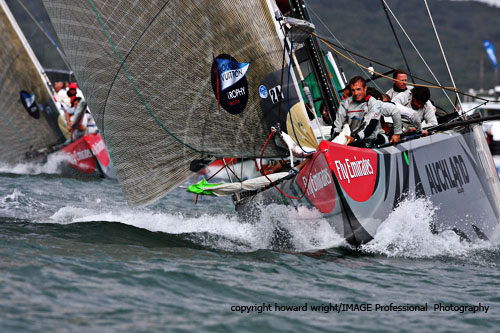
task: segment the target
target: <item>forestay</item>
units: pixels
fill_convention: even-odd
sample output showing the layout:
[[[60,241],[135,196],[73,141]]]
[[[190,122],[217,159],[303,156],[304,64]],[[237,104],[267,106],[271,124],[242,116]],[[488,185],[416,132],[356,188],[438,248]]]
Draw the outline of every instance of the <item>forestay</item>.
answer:
[[[238,0],[200,1],[193,0],[143,1],[108,0],[104,1],[80,0],[70,1],[53,0],[44,2],[70,64],[106,141],[122,187],[129,204],[140,205],[154,201],[183,182],[194,173],[190,169],[198,160],[209,157],[258,157],[270,132],[258,103],[264,91],[259,91],[263,77],[282,68],[283,49],[277,36],[270,8],[265,0],[243,1]],[[267,147],[266,156],[277,155],[275,147]]]

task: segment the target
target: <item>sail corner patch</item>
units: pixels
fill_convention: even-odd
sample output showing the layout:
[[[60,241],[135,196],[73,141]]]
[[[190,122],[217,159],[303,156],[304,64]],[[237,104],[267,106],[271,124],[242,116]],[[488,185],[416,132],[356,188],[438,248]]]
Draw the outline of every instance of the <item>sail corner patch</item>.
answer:
[[[215,97],[219,105],[228,112],[232,114],[238,114],[244,111],[248,101],[248,83],[246,78],[246,74],[250,66],[250,63],[241,63],[229,55],[225,54],[219,54],[214,60],[212,64],[211,77],[211,82]]]

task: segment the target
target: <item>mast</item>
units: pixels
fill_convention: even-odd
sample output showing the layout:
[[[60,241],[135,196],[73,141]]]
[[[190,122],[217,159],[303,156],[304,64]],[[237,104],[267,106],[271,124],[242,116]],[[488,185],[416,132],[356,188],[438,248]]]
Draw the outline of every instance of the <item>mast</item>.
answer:
[[[334,99],[334,94],[335,94],[333,85],[329,77],[328,71],[324,60],[323,53],[316,38],[311,35],[304,43],[304,47],[310,60],[315,77],[316,77],[322,98],[326,105],[331,118],[335,120],[335,116],[337,108],[337,104]],[[311,20],[303,0],[290,0],[290,3],[294,17],[310,22]]]

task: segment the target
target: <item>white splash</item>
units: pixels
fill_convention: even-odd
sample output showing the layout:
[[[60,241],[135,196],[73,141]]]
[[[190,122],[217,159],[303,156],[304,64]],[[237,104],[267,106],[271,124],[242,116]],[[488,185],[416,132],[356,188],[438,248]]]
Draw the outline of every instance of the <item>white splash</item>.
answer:
[[[461,256],[466,254],[473,250],[490,247],[491,245],[487,242],[482,242],[470,243],[465,241],[461,241],[459,236],[451,230],[433,234],[430,226],[435,220],[435,215],[436,207],[427,199],[407,199],[400,203],[399,205],[379,227],[374,239],[367,244],[362,246],[362,250],[367,252],[381,254],[391,257],[407,257],[416,258],[442,256]]]
[[[60,153],[55,153],[48,155],[46,163],[39,163],[31,162],[21,163],[14,165],[9,165],[4,163],[0,163],[0,173],[23,174],[35,175],[42,174],[60,174],[62,170],[61,169],[62,164],[69,161],[70,157],[66,154]]]
[[[256,221],[242,221],[236,216],[204,214],[196,217],[188,217],[180,213],[176,214],[126,208],[98,212],[94,209],[68,207],[61,208],[51,216],[48,222],[64,224],[97,221],[118,222],[155,232],[161,232],[169,234],[193,234],[196,242],[208,247],[220,250],[244,252],[275,248],[272,237],[277,223],[289,233],[293,251],[301,252],[340,246],[344,242],[342,237],[335,232],[326,221],[320,218],[319,213],[305,209],[299,211],[282,206],[267,206],[264,214]]]

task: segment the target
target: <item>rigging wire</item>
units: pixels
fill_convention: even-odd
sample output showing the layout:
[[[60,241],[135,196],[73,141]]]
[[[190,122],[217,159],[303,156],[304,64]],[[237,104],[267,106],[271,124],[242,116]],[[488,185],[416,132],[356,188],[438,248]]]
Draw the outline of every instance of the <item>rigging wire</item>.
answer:
[[[413,83],[415,83],[415,81],[411,72],[411,70],[404,52],[391,20],[386,7],[383,1],[381,0],[382,5],[387,19],[389,23],[394,36],[399,48],[401,53],[410,77]]]
[[[326,44],[333,51],[349,61],[363,68],[368,68],[351,59],[339,51],[333,48],[334,47],[351,53],[361,58],[366,59],[385,67],[394,70],[394,68],[390,66],[369,58],[342,47],[320,36],[315,33],[311,33]],[[414,78],[419,80],[423,82],[429,83],[429,85],[419,84],[415,83],[414,86],[421,86],[425,87],[438,89],[438,88],[458,93],[462,95],[474,98],[485,101],[492,102],[500,102],[500,100],[492,100],[486,99],[482,97],[473,95],[457,90],[453,87],[446,87],[427,80],[421,78],[414,75]],[[383,74],[374,71],[374,73],[395,82],[403,82],[405,81],[398,80]]]
[[[367,70],[369,68],[363,65],[362,65],[355,60],[350,60],[347,56],[333,48],[333,43],[332,45],[328,45],[328,47],[338,54],[342,56],[342,57],[358,66]],[[419,84],[415,83],[414,86],[418,86],[432,88],[440,88],[448,90],[455,91],[456,88],[452,87],[444,87],[440,85],[433,85]],[[389,76],[370,69],[372,71],[379,76],[382,77],[389,79],[394,82],[406,82],[396,79],[395,79]],[[322,38],[314,33],[313,33],[318,39],[323,40]],[[325,43],[328,44],[326,41],[325,39]]]
[[[227,164],[226,163],[224,158],[222,158],[222,160],[226,170],[226,173],[231,183],[233,183],[232,177],[231,177],[229,173]]]
[[[435,33],[436,38],[438,42],[443,58],[445,63],[452,83],[455,90],[456,96],[461,110],[463,110],[463,107],[459,97],[458,93],[456,93],[456,85],[454,81],[453,76],[449,67],[446,56],[445,54],[436,28],[429,8],[427,2],[427,0],[424,0],[425,5],[433,28]]]
[[[385,0],[382,0],[386,7],[394,18],[405,35],[427,68],[431,74],[438,84],[439,86],[443,86],[441,84],[427,63],[409,36],[406,31],[401,24],[394,13],[392,11]],[[446,97],[455,109],[455,105],[443,88],[442,90]]]
[[[462,114],[457,116],[453,118],[446,122],[448,123],[452,122],[454,120],[458,119],[467,114],[481,107],[489,102],[490,101],[486,101],[472,108],[467,111],[463,111]]]
[[[224,159],[224,158],[222,159],[224,164],[229,171],[231,171],[231,173],[235,176],[237,180],[241,183],[242,181],[237,175],[230,167],[229,165],[226,165],[226,163]],[[228,176],[231,182],[232,182],[231,176],[230,178],[228,173]]]
[[[319,22],[323,25],[330,34],[337,42],[339,44],[347,51],[351,59],[355,61],[353,56],[352,56],[351,52],[344,48],[343,44],[342,43],[333,33],[320,17],[309,5],[309,10],[318,18]],[[368,71],[363,71],[364,67],[360,67],[356,66],[356,67],[360,72],[362,75],[369,79],[371,78],[371,76]],[[377,84],[376,82],[372,81],[379,91],[383,91]]]
[[[340,106],[341,101],[340,97],[338,93],[337,88],[334,82],[333,77],[333,73],[330,73],[329,77],[335,94],[336,99],[337,97],[337,102]],[[309,5],[305,5],[304,8],[309,18],[310,23],[315,24],[312,20],[311,16],[309,13]],[[326,63],[325,56],[322,54],[322,61],[326,68],[326,70],[329,74],[330,71],[327,64]],[[321,53],[322,53],[322,50],[320,44],[318,40],[316,40],[317,45]],[[331,63],[332,67],[336,65]],[[328,113],[330,114],[329,110]]]
[[[299,200],[303,198],[307,192],[307,191],[311,177],[312,172],[312,167],[314,164],[315,159],[320,155],[320,154],[324,152],[320,150],[320,152],[311,158],[310,162],[306,165],[310,165],[306,184],[303,193],[300,197],[294,197],[287,194],[276,185],[267,175],[263,173],[262,168],[262,159],[265,151],[270,140],[276,133],[276,129],[273,129],[267,139],[263,147],[260,158],[261,174],[266,177],[266,178],[270,183],[274,187],[284,196],[290,199],[295,200]]]

